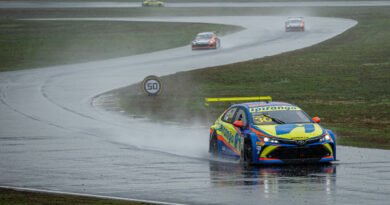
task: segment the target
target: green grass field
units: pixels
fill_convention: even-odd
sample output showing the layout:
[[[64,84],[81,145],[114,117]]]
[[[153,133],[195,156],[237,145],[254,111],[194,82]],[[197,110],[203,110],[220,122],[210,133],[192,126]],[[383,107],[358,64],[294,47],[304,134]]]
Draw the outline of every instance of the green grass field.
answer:
[[[239,29],[238,27],[222,25],[198,24],[170,23],[136,22],[82,21],[31,21],[9,20],[2,20],[0,23],[0,54],[1,58],[0,71],[6,71],[49,66],[92,61],[132,55],[171,48],[185,45],[189,43],[196,33],[206,30],[217,30],[222,34],[228,31],[232,32]]]
[[[71,195],[55,194],[42,193],[26,191],[17,191],[9,189],[0,188],[0,205],[61,205],[145,205],[149,203],[145,203],[118,200],[102,199],[90,197],[74,196]]]
[[[117,91],[120,97],[120,104],[129,112],[138,115],[145,115],[151,118],[182,121],[190,116],[195,116],[205,122],[211,123],[228,105],[215,105],[207,108],[203,106],[203,97],[218,96],[246,96],[271,95],[275,100],[291,102],[300,106],[312,116],[320,116],[325,127],[333,129],[338,135],[338,143],[345,145],[390,149],[390,20],[390,8],[358,8],[350,9],[346,8],[338,9],[323,8],[320,12],[325,16],[335,16],[355,19],[359,21],[358,25],[335,38],[309,48],[251,61],[229,65],[181,73],[161,78],[166,83],[163,95],[153,98],[137,95],[133,95],[139,87],[133,86]]]

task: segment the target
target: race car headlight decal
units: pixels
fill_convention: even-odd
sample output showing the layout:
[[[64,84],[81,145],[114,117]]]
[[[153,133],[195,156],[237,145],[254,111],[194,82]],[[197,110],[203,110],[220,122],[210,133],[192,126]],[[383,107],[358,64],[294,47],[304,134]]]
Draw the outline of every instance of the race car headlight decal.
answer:
[[[264,142],[269,142],[270,139],[267,137],[265,137],[264,140]]]

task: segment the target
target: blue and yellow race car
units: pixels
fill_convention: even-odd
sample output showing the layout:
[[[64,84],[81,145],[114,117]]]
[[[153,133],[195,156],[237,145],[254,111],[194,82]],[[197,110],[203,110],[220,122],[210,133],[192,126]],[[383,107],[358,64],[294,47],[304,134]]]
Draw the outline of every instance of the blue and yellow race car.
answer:
[[[309,163],[327,163],[336,160],[336,137],[332,131],[322,128],[319,124],[321,119],[317,117],[310,118],[302,109],[295,105],[283,102],[272,102],[268,100],[265,101],[235,104],[228,108],[215,122],[210,129],[209,148],[209,152],[216,156],[226,156],[235,158],[248,165],[259,164]],[[209,98],[205,101],[212,102],[223,101],[244,100],[249,98]],[[255,96],[250,99],[256,99]],[[260,96],[259,99],[265,99]]]

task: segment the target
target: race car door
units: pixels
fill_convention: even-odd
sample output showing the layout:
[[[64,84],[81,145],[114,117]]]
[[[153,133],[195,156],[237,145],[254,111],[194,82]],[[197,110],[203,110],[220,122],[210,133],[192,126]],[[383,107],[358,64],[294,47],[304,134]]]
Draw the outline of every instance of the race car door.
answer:
[[[243,121],[243,124],[247,125],[247,122],[244,110],[240,108],[234,107],[227,111],[225,115],[223,116],[220,129],[220,134],[222,137],[221,141],[222,141],[224,146],[222,146],[222,152],[227,155],[239,156],[240,154],[241,133],[241,129],[233,125],[233,121],[239,120]]]
[[[237,127],[233,125],[234,127],[237,131],[238,135],[236,140],[235,143],[236,150],[240,153],[241,153],[241,148],[240,144],[243,139],[243,135],[242,137],[243,131],[244,133],[246,128],[247,130],[248,125],[248,121],[247,116],[244,108],[239,108],[234,118],[233,123],[237,121],[241,121],[242,125],[242,127]]]

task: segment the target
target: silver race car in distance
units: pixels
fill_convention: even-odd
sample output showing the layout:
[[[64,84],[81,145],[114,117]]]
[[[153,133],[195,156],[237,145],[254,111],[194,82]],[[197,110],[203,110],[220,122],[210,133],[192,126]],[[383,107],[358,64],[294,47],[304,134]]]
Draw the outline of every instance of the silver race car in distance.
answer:
[[[289,17],[285,23],[285,30],[286,32],[295,31],[305,31],[305,23],[303,19],[303,17]]]
[[[219,48],[221,44],[220,41],[220,40],[214,32],[204,32],[197,34],[197,36],[192,41],[191,46],[192,50],[205,49],[215,49]]]

